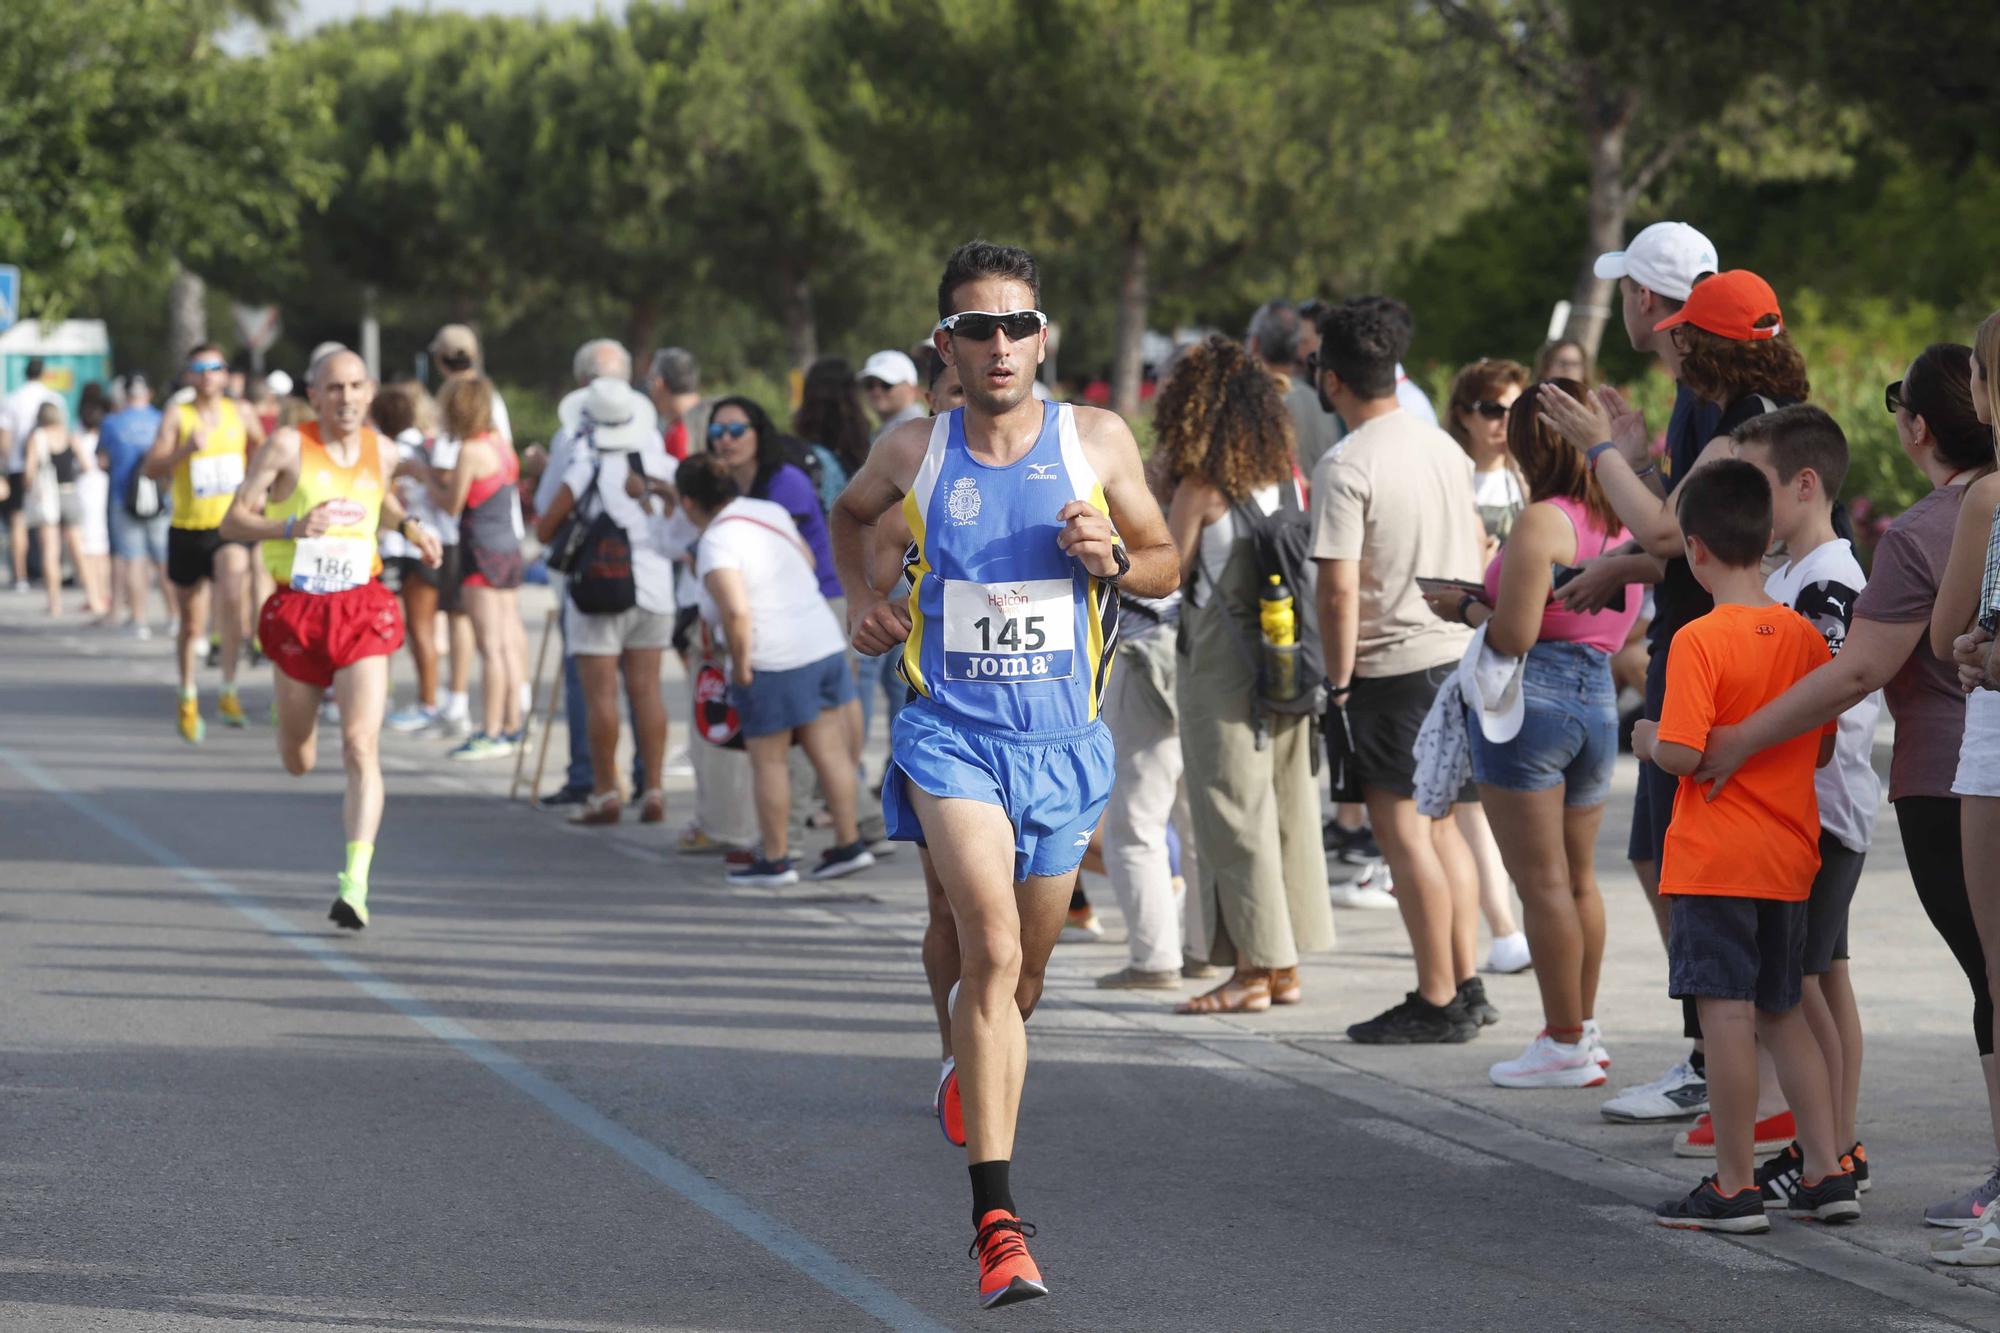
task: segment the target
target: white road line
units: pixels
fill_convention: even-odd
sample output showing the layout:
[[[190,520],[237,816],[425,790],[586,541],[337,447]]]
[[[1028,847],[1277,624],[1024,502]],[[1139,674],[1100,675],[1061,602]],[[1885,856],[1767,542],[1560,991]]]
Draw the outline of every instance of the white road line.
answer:
[[[227,881],[191,863],[129,821],[70,789],[26,755],[0,746],[0,762],[155,863],[202,890],[492,1073],[553,1115],[800,1272],[892,1328],[910,1333],[944,1333],[944,1328],[880,1284],[845,1263],[801,1233],[755,1208],[671,1153],[643,1139],[458,1022],[435,1012],[421,999],[344,954],[322,936],[308,934]]]

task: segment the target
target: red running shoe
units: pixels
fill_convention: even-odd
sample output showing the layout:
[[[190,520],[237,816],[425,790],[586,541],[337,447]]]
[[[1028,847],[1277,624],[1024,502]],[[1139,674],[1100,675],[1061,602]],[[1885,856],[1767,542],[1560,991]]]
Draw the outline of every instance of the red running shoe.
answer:
[[[954,1060],[948,1058],[945,1062],[934,1097],[934,1109],[944,1136],[952,1146],[965,1147],[966,1139],[961,1099]]]
[[[993,1209],[980,1220],[974,1243],[968,1248],[968,1256],[979,1260],[978,1298],[981,1306],[989,1309],[1046,1295],[1048,1291],[1037,1266],[1028,1252],[1024,1239],[1035,1235],[1035,1228],[1003,1209]]]
[[[1788,1110],[1756,1121],[1754,1127],[1754,1153],[1761,1155],[1778,1152],[1796,1139],[1797,1135],[1793,1113]],[[1711,1158],[1717,1155],[1711,1114],[1702,1114],[1690,1129],[1677,1134],[1674,1146],[1674,1154],[1682,1157]]]

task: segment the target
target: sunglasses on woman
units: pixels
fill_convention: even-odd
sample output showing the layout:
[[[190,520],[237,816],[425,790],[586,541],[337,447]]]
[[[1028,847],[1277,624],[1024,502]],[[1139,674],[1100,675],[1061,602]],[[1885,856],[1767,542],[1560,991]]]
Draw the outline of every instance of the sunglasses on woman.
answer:
[[[957,336],[973,342],[984,342],[992,339],[996,331],[1004,331],[1012,342],[1023,341],[1038,334],[1047,324],[1047,316],[1037,309],[1008,312],[966,311],[947,316],[940,321],[940,327]]]
[[[1479,400],[1471,404],[1471,409],[1484,418],[1497,421],[1506,417],[1510,409],[1508,405],[1495,400]]]
[[[1905,402],[1903,396],[1903,389],[1904,381],[1899,380],[1886,385],[1884,393],[1885,408],[1893,415],[1905,409]]]
[[[711,422],[707,429],[707,436],[710,441],[718,441],[725,437],[733,440],[740,439],[752,429],[748,422],[737,422],[727,423]]]

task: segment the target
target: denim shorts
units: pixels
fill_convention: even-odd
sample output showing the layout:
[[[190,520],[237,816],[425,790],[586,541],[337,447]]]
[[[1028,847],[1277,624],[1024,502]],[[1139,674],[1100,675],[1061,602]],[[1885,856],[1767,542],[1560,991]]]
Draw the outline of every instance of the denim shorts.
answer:
[[[856,694],[845,651],[838,651],[822,659],[791,670],[755,671],[750,686],[731,686],[730,699],[740,717],[742,735],[753,738],[791,731],[817,721],[824,713],[841,707]]]
[[[1521,731],[1507,743],[1487,741],[1474,715],[1468,722],[1473,777],[1477,783],[1512,791],[1535,792],[1566,784],[1564,804],[1573,808],[1597,806],[1606,800],[1618,751],[1616,699],[1608,654],[1597,648],[1566,641],[1537,642],[1525,659],[1522,688],[1524,715]]]
[[[122,505],[113,503],[110,507],[108,518],[111,553],[120,559],[133,560],[149,558],[162,567],[166,560],[170,516],[164,512],[151,519],[134,518]]]
[[[1800,1003],[1808,917],[1807,900],[1784,901],[1701,894],[1669,894],[1669,991],[1673,999],[1714,998],[1752,1002],[1758,1010],[1772,1014],[1786,1013]]]

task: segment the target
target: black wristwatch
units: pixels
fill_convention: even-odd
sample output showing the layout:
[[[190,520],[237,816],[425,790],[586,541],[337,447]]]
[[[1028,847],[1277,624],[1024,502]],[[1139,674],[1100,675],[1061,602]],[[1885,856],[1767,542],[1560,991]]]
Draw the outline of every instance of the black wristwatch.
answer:
[[[1112,555],[1117,567],[1116,572],[1108,577],[1103,577],[1100,581],[1111,584],[1115,586],[1124,576],[1130,572],[1131,564],[1128,554],[1122,544],[1114,544],[1112,548]]]

